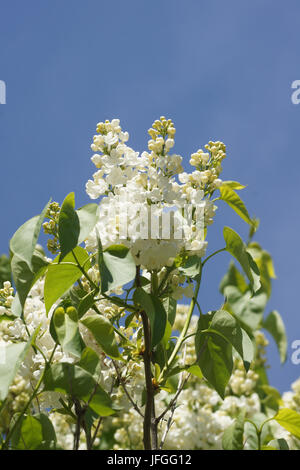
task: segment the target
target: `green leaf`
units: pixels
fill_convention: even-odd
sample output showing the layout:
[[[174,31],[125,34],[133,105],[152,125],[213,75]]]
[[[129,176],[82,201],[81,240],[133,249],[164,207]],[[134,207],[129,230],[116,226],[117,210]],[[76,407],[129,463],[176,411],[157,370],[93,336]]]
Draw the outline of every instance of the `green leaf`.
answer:
[[[43,255],[37,247],[36,243],[40,232],[41,226],[48,208],[49,202],[39,216],[35,216],[20,227],[13,236],[10,242],[10,249],[12,254],[11,265],[12,274],[18,294],[18,301],[15,301],[13,307],[13,313],[17,316],[21,315],[27,296],[32,286],[41,275],[43,274],[42,269],[47,263]]]
[[[98,253],[99,267],[101,282],[101,293],[104,293],[117,287],[122,286],[133,280],[136,274],[136,265],[128,247],[121,245],[112,245],[103,252],[100,242],[98,245]]]
[[[234,264],[233,261],[231,261],[227,272],[221,281],[219,288],[220,292],[224,294],[224,289],[229,285],[237,287],[239,291],[243,294],[244,293],[249,289],[248,285],[245,280],[244,277],[239,271]]]
[[[80,229],[80,225],[79,218],[75,209],[75,196],[73,191],[67,195],[62,204],[61,209],[59,214],[58,229],[59,238],[61,253],[59,258],[59,262],[72,250],[77,246],[79,237]]]
[[[76,261],[72,253],[69,253],[60,264],[58,255],[48,267],[45,279],[45,284],[44,293],[46,312],[48,313],[53,304],[82,276],[82,273],[76,264]],[[78,260],[80,265],[87,271],[91,266],[89,259],[89,256],[86,250],[81,247],[76,247],[74,250],[75,255]]]
[[[184,263],[180,266],[178,268],[179,271],[186,276],[193,279],[196,279],[200,272],[201,268],[201,259],[200,257],[196,255],[191,255],[193,256],[188,257],[188,259],[184,261]]]
[[[42,223],[45,217],[50,201],[49,201],[43,210],[41,214],[32,218],[23,224],[15,233],[10,241],[10,249],[13,255],[17,255],[19,259],[20,259],[27,263],[32,270],[32,259],[34,251],[36,247],[37,240],[40,232]]]
[[[94,290],[90,292],[83,297],[81,299],[78,306],[78,315],[79,319],[94,305],[95,301],[94,299],[95,295],[95,290]]]
[[[283,427],[297,438],[300,439],[300,414],[293,410],[286,408],[281,408],[275,416],[274,419]]]
[[[222,186],[230,187],[232,189],[236,190],[240,190],[246,188],[246,186],[241,184],[241,183],[234,181],[226,180],[228,181],[223,181]]]
[[[224,182],[220,188],[219,187],[220,195],[220,199],[227,203],[244,221],[250,225],[253,223],[251,219],[244,203],[238,194],[228,185],[224,185]]]
[[[22,416],[20,423],[12,434],[11,443],[13,449],[24,450],[53,450],[56,446],[56,436],[54,428],[49,418],[44,413],[32,416]]]
[[[36,330],[29,340],[26,342],[8,344],[0,347],[0,401],[3,401],[6,397],[8,393],[9,387],[16,375],[20,366],[33,342],[34,341],[38,331],[38,328]]]
[[[268,299],[266,292],[261,292],[260,290],[251,297],[251,294],[249,290],[242,294],[237,287],[233,286],[227,286],[224,290],[224,294],[226,298],[226,303],[223,309],[230,309],[239,319],[242,323],[246,325],[253,330],[255,330],[260,326]]]
[[[270,255],[267,251],[263,250],[257,242],[252,242],[248,245],[247,250],[251,255],[258,267],[260,272],[260,277],[262,290],[268,294],[270,298],[272,285],[271,280],[276,277],[275,273],[272,259]]]
[[[277,446],[279,450],[289,450],[289,448],[288,444],[286,440],[282,438],[278,438],[280,439],[276,439],[275,442],[276,448]]]
[[[100,361],[99,363],[99,358],[97,354],[94,350],[89,347],[86,347],[82,352],[82,354],[79,362],[78,365],[79,366],[90,373],[91,375],[95,374],[98,368]]]
[[[113,405],[111,400],[107,393],[99,386],[91,374],[77,365],[66,363],[62,363],[58,364],[54,364],[46,371],[44,379],[44,391],[56,391],[84,401],[90,405],[88,406],[100,416],[108,416],[114,413]]]
[[[3,283],[6,281],[12,281],[12,277],[11,270],[10,261],[8,257],[4,254],[0,256],[0,290],[3,286]]]
[[[89,406],[97,415],[102,416],[109,416],[115,413],[116,410],[119,410],[119,408],[113,404],[108,394],[98,385],[97,384],[96,391],[89,402]]]
[[[203,375],[219,394],[223,400],[224,398],[226,385],[227,385],[231,375],[233,367],[232,356],[232,349],[228,342],[217,336],[213,338],[210,335],[207,339],[207,346],[199,357],[198,362]]]
[[[80,230],[78,241],[78,244],[80,244],[88,237],[95,226],[97,221],[97,216],[98,204],[94,203],[90,203],[76,210],[77,215],[79,220]]]
[[[254,352],[252,342],[247,334],[239,325],[237,321],[231,314],[224,310],[219,310],[215,312],[210,325],[209,330],[213,330],[221,334],[236,350],[243,360],[246,371],[248,371],[254,356]]]
[[[203,377],[203,375],[199,366],[195,364],[190,366],[185,370],[200,379],[204,378]]]
[[[207,380],[219,394],[223,399],[224,397],[226,385],[227,385],[233,369],[232,348],[230,344],[220,336],[208,334],[203,334],[202,331],[208,328],[213,317],[214,313],[211,314],[203,315],[199,318],[197,332],[195,338],[195,348],[197,355],[197,363],[199,366],[203,375]]]
[[[116,342],[114,330],[112,325],[108,319],[101,315],[95,314],[89,315],[80,321],[90,330],[98,344],[99,344],[105,353],[109,356],[114,359],[123,359],[119,352],[117,343]]]
[[[32,287],[35,283],[44,273],[49,263],[40,253],[34,252],[32,258],[31,269],[29,264],[17,255],[14,255],[12,259],[11,264],[13,275],[21,307],[23,308],[27,297]]]
[[[168,320],[166,323],[165,332],[163,337],[161,341],[165,349],[168,349],[169,345],[169,341],[172,333],[172,327]]]
[[[260,287],[260,275],[257,266],[251,256],[246,250],[246,248],[241,238],[235,231],[228,227],[224,227],[223,233],[226,244],[226,249],[231,255],[235,257],[240,264],[248,278],[250,282],[254,292],[258,291]]]
[[[273,409],[277,411],[282,402],[282,400],[280,392],[275,388],[267,384],[263,384],[259,386],[264,393],[263,400],[265,405],[269,408]]]
[[[274,309],[267,317],[263,322],[263,327],[271,334],[275,341],[277,345],[279,351],[281,363],[285,363],[287,356],[287,339],[285,327],[282,319],[279,313]]]
[[[258,450],[258,438],[257,434],[256,429],[252,423],[254,423],[258,429],[262,426],[262,424],[266,422],[262,428],[261,439],[261,445],[265,445],[268,440],[268,436],[270,435],[270,427],[267,421],[268,417],[264,414],[259,412],[251,416],[251,422],[245,421],[244,433],[245,437],[245,442],[247,442],[247,446],[252,450]]]
[[[58,308],[60,309],[56,309],[53,315],[53,321],[57,337],[58,342],[61,346],[64,352],[73,354],[75,357],[80,357],[84,346],[84,344],[79,332],[78,322],[73,320],[69,315],[64,313],[62,308]]]
[[[245,412],[241,412],[235,420],[224,432],[222,440],[222,445],[224,450],[243,450],[243,439],[245,419]]]
[[[163,305],[159,299],[153,294],[149,294],[145,292],[142,288],[138,287],[135,291],[133,295],[133,299],[135,304],[139,304],[146,313],[149,319],[151,328],[151,344],[152,348],[158,344],[162,340],[164,336],[167,324],[167,315]]]
[[[167,297],[167,298],[163,300],[163,305],[165,310],[167,314],[167,319],[171,326],[173,326],[175,320],[176,314],[177,305],[177,301],[171,297]]]

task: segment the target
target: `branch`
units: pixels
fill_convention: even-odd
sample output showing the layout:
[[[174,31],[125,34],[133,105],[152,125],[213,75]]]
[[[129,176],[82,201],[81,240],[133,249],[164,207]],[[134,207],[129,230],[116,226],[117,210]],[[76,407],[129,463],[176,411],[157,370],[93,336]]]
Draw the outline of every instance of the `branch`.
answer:
[[[111,359],[116,371],[119,382],[121,385],[127,397],[139,415],[144,418],[144,416],[137,405],[134,401],[130,395],[122,378],[116,362],[115,360]]]

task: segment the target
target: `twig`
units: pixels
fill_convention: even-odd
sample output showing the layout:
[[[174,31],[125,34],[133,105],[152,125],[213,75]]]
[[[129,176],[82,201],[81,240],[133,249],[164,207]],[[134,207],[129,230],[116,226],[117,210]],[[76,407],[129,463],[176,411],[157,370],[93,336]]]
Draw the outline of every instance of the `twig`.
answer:
[[[175,404],[173,404],[171,410],[171,414],[167,422],[167,425],[161,440],[159,448],[161,451],[165,442],[165,440],[170,429],[173,423],[173,416],[176,408]]]
[[[166,409],[156,418],[156,420],[158,423],[163,419],[165,415],[171,408],[176,402],[179,396],[187,382],[190,377],[191,374],[188,374],[188,375],[182,382],[173,398],[170,402]]]
[[[121,385],[127,397],[139,415],[144,418],[144,416],[137,405],[132,398],[129,393],[124,382],[122,377],[118,368],[118,366],[115,360],[111,359],[116,371],[119,382]]]

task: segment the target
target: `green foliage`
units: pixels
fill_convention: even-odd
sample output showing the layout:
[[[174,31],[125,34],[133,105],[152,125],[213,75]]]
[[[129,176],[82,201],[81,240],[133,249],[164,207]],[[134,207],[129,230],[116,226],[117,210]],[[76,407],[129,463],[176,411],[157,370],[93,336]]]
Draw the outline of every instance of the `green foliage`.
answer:
[[[256,330],[261,324],[264,312],[268,299],[266,293],[259,291],[255,295],[251,296],[251,292],[249,290],[242,294],[239,289],[235,286],[230,285],[225,287],[223,291],[226,298],[226,303],[224,308],[233,312],[245,326],[247,326],[252,330]]]
[[[27,262],[20,258],[16,255],[13,256],[11,262],[11,267],[16,287],[18,294],[18,298],[20,303],[21,309],[18,311],[17,307],[13,309],[13,313],[17,316],[19,316],[25,303],[27,297],[30,290],[35,283],[39,278],[43,276],[49,263],[46,260],[36,249],[32,256],[32,268],[30,268]]]
[[[90,373],[77,365],[66,363],[59,363],[61,364],[56,364],[47,369],[44,380],[44,391],[56,391],[70,396],[75,399],[81,400],[91,408],[96,413],[100,416],[109,416],[115,412],[112,401],[106,392],[103,390]]]
[[[72,252],[65,256],[64,260],[59,263],[59,256],[56,257],[48,267],[46,274],[45,281],[44,295],[47,314],[54,303],[82,276],[82,272],[80,268],[87,270],[91,267],[89,256],[86,250],[78,246]],[[79,263],[78,267],[77,261]]]
[[[38,414],[33,416],[29,415],[23,415],[18,425],[13,432],[11,439],[11,445],[13,450],[54,450],[56,447],[56,436],[54,428],[49,418],[44,414]]]
[[[78,215],[75,209],[75,196],[73,192],[66,196],[62,204],[61,209],[59,214],[58,227],[59,240],[61,252],[59,258],[59,262],[72,250],[77,246],[79,237],[80,229],[80,224]]]
[[[23,224],[15,233],[10,241],[11,261],[11,268],[13,279],[17,289],[19,302],[22,310],[29,292],[32,286],[40,276],[42,276],[47,263],[40,251],[36,249],[36,246],[42,223],[45,217],[49,204],[49,202],[45,207],[40,215],[32,218]],[[14,311],[20,313],[20,308]]]
[[[203,315],[197,298],[205,262],[224,248],[203,260],[199,256],[181,252],[163,272],[148,270],[149,278],[142,277],[128,246],[120,244],[103,249],[98,233],[97,251],[90,253],[80,245],[95,228],[98,215],[98,204],[87,204],[76,211],[74,193],[69,193],[61,205],[52,202],[52,213],[48,203],[40,215],[29,220],[16,231],[10,242],[12,275],[17,291],[12,307],[12,313],[25,321],[23,308],[30,289],[39,278],[45,276],[44,299],[47,314],[56,303],[49,329],[54,342],[67,354],[71,354],[75,362],[53,363],[54,349],[49,360],[35,342],[38,331],[28,341],[9,344],[5,349],[6,359],[0,366],[0,401],[4,401],[20,366],[31,346],[45,359],[44,369],[21,416],[15,413],[3,448],[10,443],[14,449],[53,449],[57,446],[55,433],[49,418],[43,414],[30,415],[30,407],[43,391],[59,392],[63,395],[61,412],[73,420],[79,430],[83,429],[91,447],[91,432],[96,428],[97,419],[114,414],[118,410],[110,396],[99,384],[104,355],[110,357],[116,373],[112,381],[110,395],[115,387],[122,387],[128,399],[127,380],[131,381],[132,364],[144,362],[145,386],[143,397],[146,411],[139,412],[139,403],[130,402],[144,419],[144,424],[157,394],[163,389],[175,397],[166,400],[172,413],[176,410],[180,387],[184,387],[184,377],[190,374],[199,380],[205,379],[223,399],[234,367],[242,359],[246,373],[251,366],[259,376],[258,392],[262,402],[262,411],[249,420],[243,411],[224,433],[222,443],[225,450],[242,450],[245,442],[252,449],[284,449],[288,444],[283,440],[272,440],[268,422],[273,419],[300,440],[300,415],[291,409],[279,409],[282,403],[279,392],[268,384],[264,360],[255,363],[255,331],[263,327],[272,335],[277,344],[282,362],[286,361],[287,339],[283,322],[278,312],[273,310],[264,320],[265,311],[275,273],[271,255],[251,240],[246,246],[239,235],[229,227],[224,227],[223,233],[227,251],[237,260],[244,272],[239,271],[232,261],[219,287],[225,298],[222,308]],[[245,187],[236,181],[225,181],[220,187],[220,199],[227,203],[250,227],[250,239],[259,225],[249,215],[244,203],[235,191]],[[184,279],[195,287],[193,299],[181,326],[176,323],[177,301],[171,296],[177,279]],[[53,235],[52,252],[60,252],[50,264],[37,244],[40,229],[46,214],[50,221],[46,225],[47,233]],[[190,336],[195,336],[196,360],[186,361],[184,344]],[[0,284],[10,277],[10,261],[3,255],[0,259]],[[87,347],[83,340],[87,328],[102,351]],[[200,315],[196,332],[189,329],[196,304]],[[111,291],[129,283],[122,296],[111,295]],[[219,157],[224,158],[225,145],[217,142]],[[126,316],[125,330],[130,329],[133,333],[123,332],[122,315]],[[150,325],[150,347],[144,336]],[[112,311],[117,306],[116,311],[107,315],[106,303]],[[122,369],[120,364],[128,363],[130,367]],[[270,418],[272,412],[278,414]]]
[[[234,190],[230,185],[227,185],[223,183],[219,189],[220,193],[220,199],[227,203],[244,221],[250,225],[253,223],[251,219],[244,203],[240,197]]]
[[[79,221],[80,231],[78,239],[78,244],[81,244],[88,236],[94,228],[96,224],[97,220],[97,216],[98,204],[94,203],[90,203],[82,207],[77,210],[76,211]]]
[[[231,314],[224,310],[218,310],[218,311],[203,315],[199,319],[197,332],[195,338],[195,346],[197,354],[197,361],[204,376],[214,387],[222,397],[224,397],[225,389],[231,375],[233,366],[232,351],[232,347],[236,350],[243,360],[245,369],[248,370],[253,359],[254,354],[252,342],[246,332],[242,329],[237,321]]]
[[[36,331],[27,342],[14,343],[6,345],[5,347],[0,347],[0,401],[3,401],[6,397],[8,393],[10,385],[14,379],[19,369],[21,364],[29,350],[32,344],[35,340],[38,330],[38,328]]]
[[[241,190],[245,188],[246,188],[246,186],[238,182],[230,180],[225,180],[227,181],[223,181],[221,188],[223,186],[229,187],[234,190]]]
[[[0,256],[0,290],[3,286],[3,283],[6,281],[11,281],[12,279],[10,262],[9,258],[5,255],[4,254]]]
[[[95,298],[96,290],[93,290],[82,297],[78,305],[78,315],[79,319],[93,306],[95,302]]]
[[[278,411],[278,412],[274,418],[278,423],[297,438],[300,439],[300,414],[293,410],[287,408],[283,408]]]
[[[79,366],[90,373],[92,375],[94,375],[98,369],[99,365],[99,358],[97,354],[94,350],[89,347],[85,347],[83,351],[79,362],[78,365]]]
[[[246,248],[241,238],[235,231],[228,227],[224,227],[223,233],[226,244],[226,249],[231,255],[235,257],[240,264],[249,280],[254,292],[258,291],[260,287],[260,276],[258,268],[250,254],[246,250]]]
[[[211,322],[206,334],[212,334],[217,333],[229,342],[235,349],[243,360],[245,368],[248,371],[254,356],[254,352],[252,342],[249,337],[247,333],[241,328],[236,319],[225,310],[218,310],[214,315]]]
[[[33,268],[32,261],[33,256],[36,246],[41,227],[47,211],[49,203],[48,202],[41,214],[32,218],[23,224],[15,233],[12,238],[10,242],[10,248],[12,255],[17,257],[27,263],[28,267],[31,269]]]
[[[154,294],[148,294],[140,287],[135,290],[133,297],[135,304],[141,307],[146,313],[149,319],[151,328],[151,346],[154,347],[163,339],[165,332],[167,324],[167,316],[166,312],[162,303]]]
[[[231,425],[226,429],[223,435],[222,441],[222,445],[224,450],[243,450],[243,439],[245,419],[245,413],[241,412]]]
[[[103,252],[100,240],[98,236],[98,262],[101,281],[101,293],[104,293],[110,290],[123,285],[133,280],[136,274],[136,266],[132,256],[128,248],[123,245],[112,245]]]
[[[195,347],[197,355],[197,363],[199,366],[203,375],[219,394],[224,399],[225,389],[231,375],[233,369],[232,348],[229,342],[222,337],[217,335],[203,333],[203,331],[208,329],[214,313],[212,313],[200,317],[199,319],[197,332],[195,338]]]
[[[168,322],[169,322],[171,326],[173,326],[176,316],[177,301],[171,297],[168,297],[163,300],[163,305],[167,315]]]
[[[53,322],[55,330],[57,341],[61,346],[64,352],[70,353],[77,357],[81,357],[81,353],[84,348],[84,344],[79,332],[78,323],[78,318],[77,320],[68,313],[68,308],[66,313],[63,308],[59,306],[55,311],[53,315]]]
[[[201,259],[200,257],[196,255],[192,255],[185,259],[182,264],[178,267],[179,271],[187,277],[189,278],[196,279],[199,275],[201,268]]]
[[[275,310],[271,312],[263,322],[263,326],[273,337],[277,345],[279,352],[281,361],[283,364],[286,360],[287,354],[287,338],[284,324],[282,319],[279,313]]]
[[[116,340],[114,330],[109,320],[102,315],[94,314],[95,315],[90,315],[82,319],[81,322],[84,326],[90,330],[98,344],[99,344],[105,353],[109,356],[114,359],[122,359],[122,355],[121,357]]]

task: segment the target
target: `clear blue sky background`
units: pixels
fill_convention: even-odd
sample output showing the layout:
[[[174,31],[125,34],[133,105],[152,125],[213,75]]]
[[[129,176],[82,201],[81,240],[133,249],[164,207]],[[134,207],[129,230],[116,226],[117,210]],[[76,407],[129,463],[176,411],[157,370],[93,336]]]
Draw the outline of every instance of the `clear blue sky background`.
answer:
[[[187,168],[190,153],[212,139],[223,140],[228,146],[228,158],[224,163],[224,178],[237,180],[249,185],[242,194],[251,214],[261,218],[261,225],[256,238],[274,257],[277,275],[268,309],[278,308],[284,318],[289,336],[289,360],[280,367],[278,354],[272,340],[269,348],[270,382],[282,391],[288,389],[291,382],[300,376],[300,367],[291,363],[291,341],[300,339],[299,284],[299,141],[300,107],[291,103],[291,83],[300,77],[300,50],[299,43],[300,3],[296,0],[283,2],[268,0],[209,0],[152,0],[116,0],[112,2],[97,0],[44,0],[0,0],[0,80],[5,80],[7,87],[7,105],[0,105],[0,145],[1,167],[0,202],[1,211],[0,252],[8,252],[8,240],[20,224],[40,211],[50,196],[60,202],[68,192],[75,190],[78,207],[89,201],[84,185],[94,170],[91,161],[90,143],[97,121],[119,117],[123,126],[130,134],[130,145],[137,150],[144,150],[148,139],[146,132],[155,118],[163,114],[173,119],[177,130],[175,151],[183,155]],[[206,310],[218,307],[221,299],[216,289],[229,261],[229,255],[222,254],[208,266],[200,300]],[[222,247],[222,226],[229,225],[245,237],[248,227],[220,203],[215,225],[210,228],[208,236],[210,250]]]

